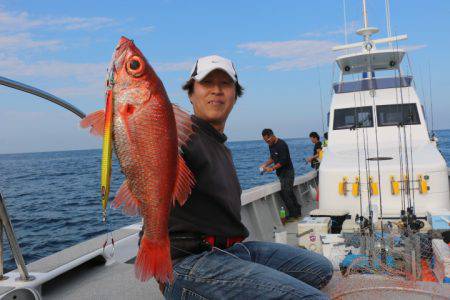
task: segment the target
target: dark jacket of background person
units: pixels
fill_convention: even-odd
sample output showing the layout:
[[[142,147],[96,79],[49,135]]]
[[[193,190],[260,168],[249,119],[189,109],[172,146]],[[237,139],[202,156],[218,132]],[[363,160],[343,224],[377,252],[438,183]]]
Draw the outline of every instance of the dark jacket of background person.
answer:
[[[317,155],[319,150],[322,150],[322,143],[323,142],[319,141],[314,144],[313,155]],[[317,170],[318,168],[319,170],[320,162],[320,161],[316,159],[313,159],[311,162],[311,167]]]
[[[279,163],[283,166],[279,168],[276,171],[277,176],[279,176],[283,173],[289,170],[293,170],[293,165],[291,159],[289,150],[288,146],[285,141],[279,138],[278,138],[277,142],[270,146],[269,147],[270,154],[275,166],[278,162]]]

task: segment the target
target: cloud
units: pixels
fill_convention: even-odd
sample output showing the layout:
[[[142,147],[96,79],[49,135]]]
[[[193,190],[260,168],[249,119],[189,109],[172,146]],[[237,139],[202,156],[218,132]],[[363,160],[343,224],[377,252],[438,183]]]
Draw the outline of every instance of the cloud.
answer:
[[[148,26],[140,28],[140,31],[145,32],[153,32],[155,28],[154,26]]]
[[[252,52],[254,55],[267,58],[276,59],[276,61],[266,66],[266,69],[270,71],[286,71],[298,69],[299,70],[304,70],[333,62],[337,55],[331,50],[334,45],[335,47],[338,43],[328,40],[323,40],[301,39],[302,40],[250,42],[238,45],[238,48]],[[427,47],[428,46],[423,44],[401,47],[410,52]],[[354,48],[354,53],[361,50],[358,48]]]
[[[331,41],[323,40],[292,40],[286,41],[275,42],[271,41],[246,43],[238,45],[238,48],[244,49],[253,53],[258,56],[281,59],[279,61],[269,65],[267,69],[271,71],[278,70],[306,69],[330,62],[333,60],[334,56],[331,50],[331,48],[337,44]]]
[[[14,78],[32,77],[45,78],[52,78],[56,79],[69,78],[75,79],[80,82],[91,82],[95,78],[103,78],[107,68],[107,63],[72,63],[55,60],[42,60],[29,63],[22,60],[17,57],[4,55],[0,54],[0,74],[6,76],[10,76]]]
[[[16,51],[19,47],[21,50],[28,49],[33,49],[40,48],[38,49],[56,50],[62,48],[62,42],[59,40],[34,40],[29,33],[20,33],[12,35],[0,35],[0,49],[2,52],[11,51]]]
[[[428,45],[424,44],[420,44],[418,45],[410,45],[402,47],[399,47],[409,52],[422,49],[428,47]]]
[[[355,20],[348,23],[347,25],[346,31],[345,28],[344,27],[334,30],[325,30],[309,32],[302,34],[302,36],[307,37],[318,37],[331,36],[335,36],[344,35],[347,30],[347,35],[355,33],[360,26],[359,22]]]
[[[12,12],[6,11],[0,8],[0,31],[7,32],[21,32],[33,29],[42,28],[58,30],[96,30],[107,27],[111,27],[119,23],[113,19],[105,17],[92,17],[88,18],[74,17],[52,17],[48,16],[40,17],[32,17],[26,12]]]

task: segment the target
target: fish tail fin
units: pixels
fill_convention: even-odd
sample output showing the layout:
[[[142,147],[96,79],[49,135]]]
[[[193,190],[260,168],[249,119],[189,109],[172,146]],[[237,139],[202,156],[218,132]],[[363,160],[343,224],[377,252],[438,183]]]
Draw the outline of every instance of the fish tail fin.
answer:
[[[80,125],[82,128],[86,128],[90,126],[91,126],[90,132],[92,135],[99,136],[103,136],[104,132],[105,120],[105,110],[102,109],[92,113],[88,115],[80,121]]]
[[[181,207],[186,201],[191,191],[195,184],[194,176],[189,168],[186,164],[182,156],[178,153],[178,162],[177,177],[173,195],[173,204],[177,200]]]
[[[162,240],[154,241],[150,240],[144,233],[140,246],[135,263],[135,274],[138,279],[142,281],[146,281],[153,277],[159,282],[173,282],[172,262],[170,255],[170,245],[168,237]]]
[[[122,210],[125,214],[130,215],[132,216],[137,215],[140,213],[140,205],[139,201],[132,193],[130,189],[128,184],[128,180],[125,180],[120,188],[116,194],[115,198],[111,204],[112,208],[116,209],[123,205]]]

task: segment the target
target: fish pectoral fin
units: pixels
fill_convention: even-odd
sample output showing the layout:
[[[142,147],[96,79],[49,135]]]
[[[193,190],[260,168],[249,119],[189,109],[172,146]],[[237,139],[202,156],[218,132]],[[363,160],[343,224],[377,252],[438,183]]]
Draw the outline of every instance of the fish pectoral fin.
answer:
[[[80,125],[82,128],[86,128],[90,126],[91,126],[90,132],[92,135],[99,136],[103,136],[104,132],[105,118],[105,110],[103,109],[92,113],[87,116],[80,121]]]
[[[194,123],[193,123],[189,114],[178,106],[174,104],[172,104],[173,110],[175,117],[177,130],[178,142],[178,146],[180,153],[181,151],[181,146],[186,145],[186,144],[190,137],[193,133]]]
[[[177,177],[173,195],[173,205],[177,200],[181,207],[186,201],[191,191],[195,184],[195,180],[193,174],[186,164],[182,156],[178,153],[178,160]]]
[[[135,215],[139,215],[140,213],[140,205],[139,201],[132,193],[130,189],[128,184],[128,180],[125,180],[122,185],[119,189],[117,193],[115,198],[111,204],[111,207],[116,209],[123,205],[122,210],[125,214],[133,216]]]

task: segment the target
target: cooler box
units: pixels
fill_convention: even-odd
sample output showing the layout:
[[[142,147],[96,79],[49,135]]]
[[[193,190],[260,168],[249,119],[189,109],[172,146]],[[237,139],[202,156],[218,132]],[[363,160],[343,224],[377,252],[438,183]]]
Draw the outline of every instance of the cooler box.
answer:
[[[435,275],[439,282],[450,282],[450,246],[441,239],[432,239],[433,256],[434,260],[433,271]]]
[[[342,229],[341,233],[351,234],[355,233],[359,233],[360,227],[355,221],[354,219],[348,219],[343,222]]]
[[[307,249],[318,253],[322,253],[322,245],[320,235],[326,234],[330,231],[331,221],[330,217],[304,217],[298,224],[298,245]]]
[[[312,217],[330,217],[331,219],[331,228],[330,230],[332,234],[338,234],[341,232],[343,223],[346,219],[350,218],[350,214],[348,210],[338,210],[318,209],[314,209],[308,214]]]
[[[437,210],[435,211],[428,211],[427,214],[427,220],[431,225],[432,229],[435,231],[445,231],[450,230],[450,211],[448,210]]]

